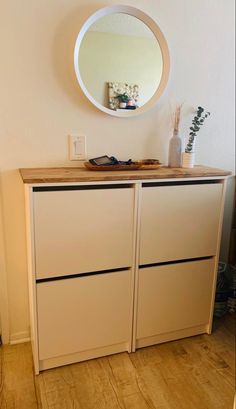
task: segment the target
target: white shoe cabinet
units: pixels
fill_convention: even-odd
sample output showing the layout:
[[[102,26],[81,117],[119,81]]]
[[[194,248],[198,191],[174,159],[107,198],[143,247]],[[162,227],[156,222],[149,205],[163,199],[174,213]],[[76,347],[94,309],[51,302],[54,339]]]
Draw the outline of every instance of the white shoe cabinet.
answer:
[[[219,176],[207,178],[133,180],[131,176],[126,180],[55,183],[25,183],[27,217],[29,280],[32,342],[35,367],[35,372],[54,367],[123,351],[133,352],[138,348],[211,331],[217,268],[225,192],[225,177]]]

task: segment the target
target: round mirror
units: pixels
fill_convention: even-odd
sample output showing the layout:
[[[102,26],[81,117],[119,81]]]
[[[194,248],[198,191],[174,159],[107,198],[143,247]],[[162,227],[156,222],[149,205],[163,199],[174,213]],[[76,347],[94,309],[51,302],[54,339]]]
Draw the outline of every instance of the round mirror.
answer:
[[[90,17],[82,28],[77,38],[74,53],[74,63],[77,79],[83,91],[89,100],[99,109],[109,114],[122,117],[138,115],[150,109],[158,100],[166,87],[169,75],[169,53],[166,41],[162,33],[156,23],[144,13],[135,8],[127,6],[110,6],[100,10]]]

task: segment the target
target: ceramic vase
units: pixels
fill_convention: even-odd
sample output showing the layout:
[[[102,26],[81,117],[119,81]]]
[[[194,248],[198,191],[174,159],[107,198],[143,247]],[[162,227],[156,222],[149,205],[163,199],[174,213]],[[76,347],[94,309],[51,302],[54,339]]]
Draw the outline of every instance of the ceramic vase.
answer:
[[[127,104],[126,102],[120,102],[119,107],[119,108],[124,109],[126,108]]]
[[[194,167],[195,159],[195,153],[193,152],[183,152],[182,157],[182,167],[185,168],[192,168]]]
[[[170,138],[169,147],[168,166],[171,167],[181,167],[182,159],[182,141],[178,134],[178,130],[174,130],[174,133],[171,139]]]

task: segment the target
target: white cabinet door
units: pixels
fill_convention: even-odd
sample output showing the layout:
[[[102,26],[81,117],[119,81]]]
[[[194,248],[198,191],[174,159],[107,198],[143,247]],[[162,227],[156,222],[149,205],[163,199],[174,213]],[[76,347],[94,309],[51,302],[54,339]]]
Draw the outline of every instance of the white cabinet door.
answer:
[[[163,334],[202,325],[209,323],[210,317],[214,272],[214,259],[189,262],[152,267],[143,268],[139,270],[138,297],[137,326],[137,339]]]
[[[150,264],[160,262],[216,255],[219,224],[223,189],[221,184],[215,183],[211,184],[203,184],[145,187],[142,189],[141,222],[140,257],[139,264]]]
[[[36,269],[36,277],[41,278],[113,269],[131,267],[132,261],[133,219],[134,193],[132,187],[110,189],[105,187],[97,189],[54,191],[35,191],[33,195],[34,209],[35,259]]]
[[[42,360],[83,351],[86,351],[102,347],[128,342],[130,337],[130,330],[131,286],[130,271],[126,271],[89,276],[85,276],[55,281],[40,283],[37,284],[37,303],[39,350],[39,359]]]

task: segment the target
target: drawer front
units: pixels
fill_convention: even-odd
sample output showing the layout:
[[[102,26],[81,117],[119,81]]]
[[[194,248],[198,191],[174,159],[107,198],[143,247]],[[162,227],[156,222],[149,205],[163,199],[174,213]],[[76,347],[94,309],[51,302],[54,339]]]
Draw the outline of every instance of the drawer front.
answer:
[[[137,339],[143,338],[175,331],[209,323],[214,275],[214,259],[189,262],[139,269],[138,309],[137,328]]]
[[[222,184],[213,184],[146,187],[142,190],[141,222],[140,259],[140,265],[160,262],[202,257],[207,256],[211,256],[216,254],[222,195]]]
[[[113,269],[130,267],[132,262],[133,219],[134,193],[132,188],[103,189],[66,191],[34,192],[33,198],[34,204],[35,255],[36,277],[41,278]]]
[[[128,341],[130,334],[129,328],[131,311],[130,310],[131,290],[130,271],[121,271],[123,272],[112,273],[47,282],[37,284],[37,303],[39,346],[39,359],[41,360],[112,345]]]

